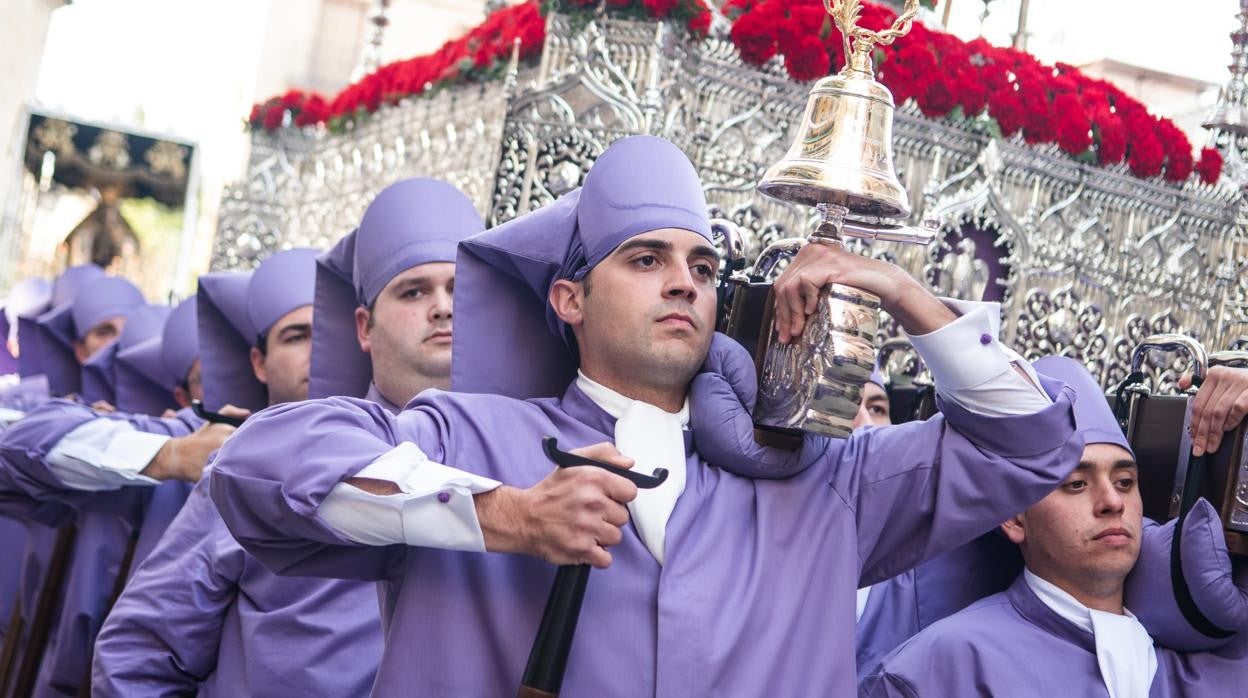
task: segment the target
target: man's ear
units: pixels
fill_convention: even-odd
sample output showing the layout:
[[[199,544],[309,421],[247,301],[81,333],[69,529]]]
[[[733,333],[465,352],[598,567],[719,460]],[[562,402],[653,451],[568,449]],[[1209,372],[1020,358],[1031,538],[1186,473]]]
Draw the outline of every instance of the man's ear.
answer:
[[[357,334],[357,340],[361,350],[365,353],[370,353],[371,346],[369,325],[370,315],[370,311],[364,307],[356,307],[354,315],[355,323]]]
[[[180,408],[185,408],[191,406],[191,396],[187,390],[180,385],[174,387],[173,392],[173,396],[175,403]]]
[[[255,347],[250,348],[250,359],[255,377],[263,384],[267,385],[267,375],[264,364],[265,356]]]
[[[1026,539],[1026,531],[1024,514],[1019,514],[1003,523],[1000,527],[1002,531],[1010,541],[1017,545],[1024,543]]]
[[[583,323],[583,283],[564,279],[559,279],[553,284],[550,290],[548,298],[550,304],[556,314],[564,323],[573,328],[578,327]]]
[[[73,346],[74,354],[79,364],[82,364],[91,357],[90,356],[87,350],[85,342],[81,340],[75,340]]]

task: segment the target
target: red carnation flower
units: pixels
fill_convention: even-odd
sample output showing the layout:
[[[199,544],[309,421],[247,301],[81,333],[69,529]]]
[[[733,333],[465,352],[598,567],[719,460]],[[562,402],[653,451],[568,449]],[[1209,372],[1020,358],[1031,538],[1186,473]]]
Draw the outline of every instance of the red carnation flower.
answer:
[[[288,91],[281,97],[280,102],[283,107],[289,109],[296,109],[303,103],[305,96],[301,91],[292,89]]]
[[[263,126],[266,130],[273,131],[281,127],[283,123],[285,113],[285,109],[280,102],[268,106],[263,118]]]
[[[649,12],[652,17],[659,18],[666,18],[679,3],[679,0],[642,0],[642,4]]]
[[[253,105],[248,118],[249,123],[254,126],[259,125],[263,107],[260,103],[253,104]]]
[[[917,96],[918,104],[922,113],[930,118],[938,118],[947,115],[957,104],[957,97],[955,93],[955,89],[946,76],[941,76],[930,84],[926,91]]]
[[[1098,164],[1105,165],[1115,164],[1122,161],[1127,149],[1126,131],[1120,118],[1106,110],[1095,116],[1095,133],[1098,146],[1097,153]]]
[[[1142,178],[1147,178],[1155,176],[1161,172],[1165,154],[1155,134],[1151,123],[1144,122],[1130,125],[1130,152],[1128,156],[1128,164],[1133,174]]]
[[[1205,146],[1201,151],[1200,159],[1196,167],[1198,173],[1201,179],[1204,183],[1212,185],[1216,183],[1220,176],[1223,165],[1223,159],[1219,151]]]
[[[991,117],[996,120],[1003,137],[1011,136],[1022,128],[1026,119],[1026,113],[1022,102],[1015,90],[1008,88],[990,93],[988,97],[988,110]]]
[[[761,12],[752,12],[742,16],[731,28],[731,39],[738,49],[743,60],[753,65],[762,65],[775,56],[777,49],[775,36],[771,32],[771,28]]]
[[[712,16],[710,11],[704,8],[690,17],[687,22],[687,30],[696,36],[705,37],[709,34],[709,30],[712,22]]]
[[[832,67],[827,51],[817,36],[807,36],[799,39],[785,53],[784,60],[786,70],[793,79],[800,81],[807,81],[827,75]]]
[[[1055,132],[1057,143],[1062,150],[1072,155],[1078,155],[1086,151],[1093,144],[1090,132],[1091,124],[1076,96],[1072,93],[1060,93],[1054,99],[1052,105],[1052,113],[1056,121]]]

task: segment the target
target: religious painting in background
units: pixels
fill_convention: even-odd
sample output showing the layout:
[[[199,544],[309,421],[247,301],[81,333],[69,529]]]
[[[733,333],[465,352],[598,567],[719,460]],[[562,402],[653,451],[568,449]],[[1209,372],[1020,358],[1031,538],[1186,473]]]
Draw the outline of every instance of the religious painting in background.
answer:
[[[187,206],[193,189],[194,144],[120,127],[90,123],[32,109],[27,124],[23,157],[24,170],[18,221],[5,240],[12,259],[19,260],[6,282],[29,275],[52,276],[71,265],[91,263],[134,280],[149,298],[163,298],[173,290],[176,269],[185,262],[185,241],[194,221],[193,206]]]

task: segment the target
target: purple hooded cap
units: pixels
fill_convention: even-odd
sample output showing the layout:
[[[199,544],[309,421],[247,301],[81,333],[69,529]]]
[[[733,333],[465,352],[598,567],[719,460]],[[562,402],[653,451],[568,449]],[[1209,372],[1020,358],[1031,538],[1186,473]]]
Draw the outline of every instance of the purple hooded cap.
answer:
[[[40,348],[41,331],[38,325],[38,318],[51,309],[67,303],[72,300],[79,287],[87,281],[102,277],[105,273],[96,265],[83,265],[70,268],[49,285],[41,279],[36,280],[46,287],[46,297],[30,299],[29,308],[12,308],[16,317],[10,329],[11,334],[15,328],[19,346],[18,367],[19,374],[24,377],[44,374],[42,358],[43,352]],[[13,290],[16,295],[24,282],[20,282]]]
[[[126,279],[119,277],[104,277],[90,282],[82,287],[80,294],[74,300],[72,306],[72,316],[76,339],[82,340],[90,329],[112,317],[125,316],[133,310],[142,306],[145,302],[139,289]]]
[[[142,305],[127,312],[125,325],[118,339],[100,350],[83,363],[81,371],[81,398],[87,405],[102,400],[117,406],[118,375],[116,370],[117,356],[124,351],[159,335],[170,312],[170,307],[159,305]]]
[[[371,362],[367,354],[360,350],[355,331],[354,312],[360,305],[352,280],[357,230],[346,235],[317,259],[314,311],[315,329],[312,336],[312,351],[309,381],[309,398],[315,399],[338,395],[364,397],[372,376]]]
[[[424,178],[416,178],[397,182],[382,190],[366,209],[356,234],[357,240],[351,275],[359,305],[370,306],[382,289],[398,274],[417,265],[435,262],[455,262],[458,242],[484,230],[484,224],[473,203],[455,186],[440,180]]]
[[[878,361],[873,367],[873,369],[869,377],[869,382],[873,382],[882,388],[887,388],[884,375],[878,363]]]
[[[253,346],[257,337],[266,335],[277,321],[287,314],[300,307],[312,304],[314,300],[316,261],[318,252],[312,249],[302,248],[277,252],[269,257],[257,267],[253,274],[247,290],[248,313],[254,333],[250,340]]]
[[[0,336],[7,340],[4,347],[0,351],[0,358],[3,362],[0,374],[17,372],[24,376],[31,375],[30,371],[38,372],[37,356],[31,356],[29,361],[23,362],[20,357],[20,343],[18,343],[18,356],[13,355],[9,348],[9,342],[18,342],[19,328],[23,326],[20,318],[37,316],[48,309],[51,297],[51,283],[45,279],[37,277],[28,277],[14,284],[4,305],[2,322],[4,326]]]
[[[1077,430],[1083,435],[1086,444],[1103,443],[1119,446],[1134,455],[1105,397],[1105,392],[1081,363],[1067,357],[1047,356],[1034,361],[1032,365],[1038,373],[1065,383],[1076,392],[1076,398],[1073,407]]]
[[[47,375],[50,387],[54,395],[66,395],[81,390],[81,367],[74,352],[74,343],[93,327],[108,318],[126,315],[130,310],[143,304],[141,293],[129,282],[118,277],[103,276],[80,285],[74,298],[57,306],[40,316],[37,321],[38,331],[37,349],[40,353],[41,370]]]
[[[197,319],[196,315],[197,299],[193,297],[181,302],[169,315],[160,336],[119,351],[115,361],[117,408],[124,412],[155,415],[160,415],[167,409],[178,409],[172,392],[186,377],[199,352]]]
[[[616,141],[600,156],[587,175],[584,186],[539,209],[464,241],[460,246],[456,276],[452,374],[452,390],[464,392],[489,392],[521,398],[561,395],[574,376],[577,362],[564,338],[565,329],[547,302],[549,289],[557,278],[581,279],[623,242],[641,233],[664,228],[683,228],[711,240],[707,208],[699,177],[687,157],[671,142],[652,136],[633,136]]]
[[[195,298],[189,298],[184,300],[175,308],[166,322],[162,335],[162,347],[160,360],[165,370],[174,382],[170,385],[170,389],[176,385],[185,381],[195,360],[199,358],[199,349],[197,311],[197,303]]]
[[[252,276],[252,272],[220,272],[200,276],[197,298],[197,321],[205,407],[215,411],[227,404],[258,410],[267,406],[267,389],[256,378],[252,369],[249,356],[256,337],[247,310],[247,290]]]
[[[355,308],[371,306],[384,287],[399,274],[418,265],[437,262],[455,263],[457,243],[485,228],[471,201],[451,184],[435,179],[408,179],[389,186],[376,197],[365,212],[360,226],[317,259],[315,317],[309,396],[315,398],[337,395],[364,397],[373,374],[370,357],[359,348],[354,317]]]
[[[102,268],[93,264],[85,264],[68,268],[54,280],[52,287],[51,307],[56,307],[73,300],[77,295],[78,291],[86,284],[90,282],[106,276]]]

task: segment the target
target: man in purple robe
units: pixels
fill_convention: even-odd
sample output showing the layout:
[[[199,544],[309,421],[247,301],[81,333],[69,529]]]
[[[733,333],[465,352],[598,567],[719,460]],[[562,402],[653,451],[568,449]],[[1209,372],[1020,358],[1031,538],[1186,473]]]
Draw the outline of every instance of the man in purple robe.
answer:
[[[1133,454],[1095,380],[1076,361],[1051,356],[1035,363],[1039,373],[1061,379],[1076,390],[1075,416],[1086,443],[1079,465],[1049,496],[1002,524],[1001,531],[1021,549],[1025,570],[1005,592],[992,595],[927,628],[888,656],[860,685],[863,696],[1075,696],[1125,698],[1241,695],[1248,654],[1248,623],[1241,620],[1231,641],[1210,651],[1181,653],[1157,645],[1123,602],[1127,576],[1140,558],[1141,543],[1146,534]],[[1202,499],[1182,523],[1186,539],[1210,549],[1223,579],[1232,575],[1218,516]],[[1248,570],[1239,566],[1234,576],[1241,589],[1248,589]],[[1228,396],[1232,405],[1240,395]],[[1248,395],[1246,380],[1241,394]]]
[[[563,687],[568,695],[850,695],[854,689],[854,591],[971,539],[1057,486],[1081,450],[1064,387],[1029,374],[996,341],[994,321],[983,307],[964,305],[961,318],[892,264],[860,258],[832,245],[807,245],[776,285],[781,338],[799,335],[821,287],[834,280],[874,292],[910,334],[935,375],[945,410],[928,422],[866,430],[843,441],[820,440],[819,463],[788,480],[750,480],[713,467],[692,443],[720,435],[686,430],[691,381],[709,355],[749,366],[745,350],[714,334],[716,264],[701,184],[687,157],[666,140],[641,135],[613,143],[598,159],[580,188],[546,207],[461,243],[457,265],[452,388],[466,392],[425,391],[397,415],[365,401],[335,398],[273,408],[249,420],[223,448],[213,469],[212,495],[238,540],[277,572],[384,580],[396,602],[373,695],[506,695],[516,691],[557,564],[588,563],[600,568],[588,586]],[[561,445],[645,472],[669,468],[664,486],[640,494],[626,478],[595,468],[555,469],[542,452],[542,436],[556,435]]]
[[[382,190],[366,209],[359,227],[318,258],[315,319],[309,393],[313,399],[334,396],[363,397],[396,414],[415,395],[428,388],[448,389],[451,375],[452,309],[456,247],[461,240],[485,228],[472,202],[453,185],[439,180],[419,178],[400,181]]]
[[[92,692],[98,696],[196,694],[208,696],[361,695],[372,684],[382,643],[376,591],[371,585],[313,578],[280,578],[265,569],[233,540],[207,493],[213,471],[210,466],[149,556],[130,580],[96,642]],[[309,249],[273,254],[252,275],[216,274],[202,279],[198,307],[205,403],[211,410],[230,403],[258,410],[260,398],[271,404],[306,398],[311,343],[315,253]]]

